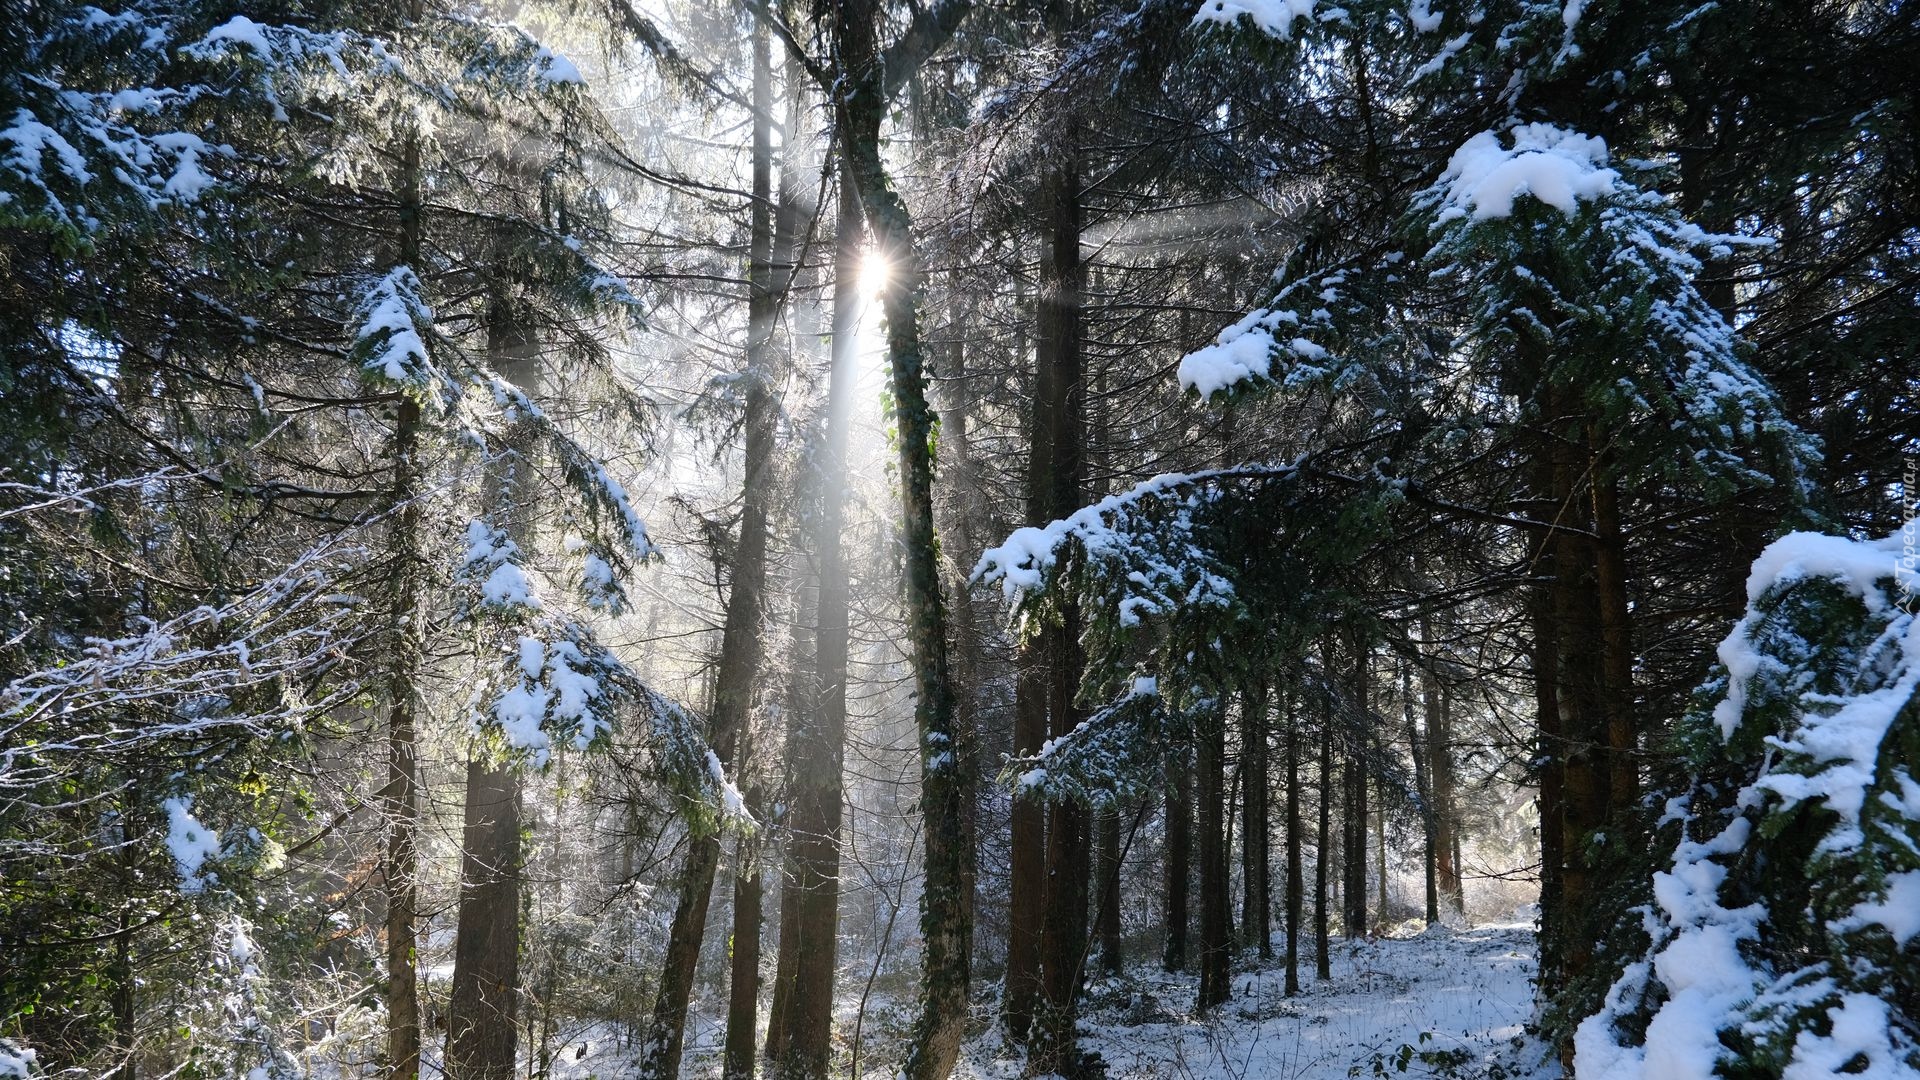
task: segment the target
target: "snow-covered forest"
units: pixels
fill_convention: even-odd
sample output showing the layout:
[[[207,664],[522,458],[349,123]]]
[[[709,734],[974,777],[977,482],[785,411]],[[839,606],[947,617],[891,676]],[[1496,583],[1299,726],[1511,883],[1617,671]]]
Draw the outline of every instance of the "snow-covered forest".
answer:
[[[0,1080],[589,1080],[1488,1078],[1492,1080],[1920,1080],[1920,4],[1867,0],[0,0]]]

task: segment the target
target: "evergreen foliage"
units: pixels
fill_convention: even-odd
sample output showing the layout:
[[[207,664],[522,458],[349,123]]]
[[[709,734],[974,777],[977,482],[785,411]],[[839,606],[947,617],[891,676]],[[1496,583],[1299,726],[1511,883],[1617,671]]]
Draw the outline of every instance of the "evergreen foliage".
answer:
[[[1920,1076],[1920,751],[1913,562],[1920,293],[1917,8],[1896,3],[1525,0],[1146,0],[1125,4],[850,1],[831,6],[612,0],[30,0],[0,20],[0,1076],[371,1076],[467,1080],[708,1067],[702,1016],[726,999],[723,1075],[797,1080],[883,1068],[937,1080],[1010,1039],[1032,1074],[1096,1080],[1115,1016],[1158,1017],[1132,954],[1155,949],[1212,1024],[1275,1022],[1226,1008],[1284,931],[1289,997],[1306,947],[1331,980],[1335,938],[1496,916],[1538,897],[1538,1012],[1514,1051],[1586,1078]],[[1467,1068],[1472,1053],[1405,1046],[1373,1063]]]
[[[1575,1067],[1582,1074],[1628,1077],[1857,1075],[1895,1078],[1920,1068],[1920,1046],[1910,1022],[1920,982],[1920,792],[1911,773],[1920,756],[1920,639],[1913,612],[1914,573],[1902,563],[1902,533],[1871,541],[1795,532],[1776,541],[1761,555],[1748,582],[1749,611],[1719,648],[1720,665],[1673,738],[1695,773],[1690,787],[1667,801],[1660,835],[1673,841],[1671,860],[1652,877],[1652,903],[1638,909],[1642,937],[1598,1011],[1579,1026]]]
[[[312,950],[330,937],[325,908],[298,899],[276,853],[313,842],[310,776],[381,704],[383,620],[377,599],[400,574],[451,588],[424,609],[426,635],[471,634],[475,731],[543,766],[553,745],[598,746],[620,716],[647,716],[634,730],[660,778],[710,814],[722,793],[690,716],[645,688],[595,637],[595,623],[626,610],[625,581],[654,551],[626,492],[597,454],[492,368],[489,327],[511,317],[553,343],[552,375],[627,395],[603,344],[635,321],[638,300],[588,253],[606,238],[608,176],[590,175],[613,136],[571,64],[521,31],[448,4],[407,23],[390,7],[337,4],[294,13],[137,1],[121,5],[43,4],[6,30],[19,58],[0,78],[0,227],[7,237],[6,446],[7,591],[21,599],[5,652],[4,789],[4,1001],[47,1067],[156,1050],[180,1038],[167,1021],[219,933]],[[517,544],[479,511],[502,469],[567,495]],[[188,1048],[263,1029],[270,968],[234,958],[232,998],[212,1028],[186,1025]],[[215,845],[183,891],[167,856],[170,806],[188,806]],[[395,179],[395,130],[415,132],[414,184],[426,193],[416,221]],[[414,498],[427,525],[419,551],[388,563],[389,533]],[[427,436],[393,456],[401,396],[423,409]],[[391,238],[411,230],[425,240],[419,265],[393,262]],[[420,479],[397,500],[401,464]]]

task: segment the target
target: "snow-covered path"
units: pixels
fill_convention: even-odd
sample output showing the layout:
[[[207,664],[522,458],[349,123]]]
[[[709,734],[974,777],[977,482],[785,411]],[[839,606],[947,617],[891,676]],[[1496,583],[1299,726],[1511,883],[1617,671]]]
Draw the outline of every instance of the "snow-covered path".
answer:
[[[1430,1056],[1409,1060],[1405,1076],[1556,1077],[1559,1070],[1523,1028],[1533,1010],[1534,934],[1527,926],[1491,926],[1456,932],[1437,929],[1409,938],[1333,944],[1331,982],[1316,983],[1309,963],[1303,973],[1303,994],[1289,1000],[1279,968],[1235,972],[1233,1000],[1216,1016],[1203,1021],[1192,1016],[1195,981],[1191,976],[1137,973],[1095,987],[1084,1015],[1085,1047],[1104,1056],[1112,1079],[1197,1078],[1211,1080],[1345,1080],[1350,1076],[1373,1076],[1376,1056],[1390,1075],[1401,1075],[1395,1059],[1404,1044]],[[958,1075],[983,1080],[1010,1080],[1020,1075],[1022,1062],[992,1040],[973,1043]]]

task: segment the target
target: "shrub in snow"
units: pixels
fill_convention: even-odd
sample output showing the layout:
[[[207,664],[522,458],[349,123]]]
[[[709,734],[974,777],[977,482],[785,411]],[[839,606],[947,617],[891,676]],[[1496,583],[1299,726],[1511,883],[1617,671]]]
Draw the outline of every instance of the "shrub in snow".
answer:
[[[187,1019],[178,1033],[184,1042],[187,1076],[222,1076],[255,1080],[291,1080],[308,1075],[298,1059],[281,1047],[283,1021],[279,1015],[286,1003],[277,999],[273,983],[262,968],[265,957],[253,936],[254,926],[239,915],[224,916],[214,937],[200,996],[191,1003]]]
[[[1680,734],[1697,772],[1692,791],[1670,803],[1666,819],[1681,832],[1667,868],[1652,877],[1653,906],[1639,911],[1649,943],[1612,985],[1603,1009],[1580,1024],[1576,1041],[1576,1074],[1620,1080],[1688,1080],[1699,1076],[1920,1078],[1920,781],[1920,698],[1920,626],[1913,617],[1915,576],[1902,566],[1901,534],[1872,542],[1799,532],[1776,541],[1757,559],[1748,585],[1749,611],[1719,648],[1720,672]]]

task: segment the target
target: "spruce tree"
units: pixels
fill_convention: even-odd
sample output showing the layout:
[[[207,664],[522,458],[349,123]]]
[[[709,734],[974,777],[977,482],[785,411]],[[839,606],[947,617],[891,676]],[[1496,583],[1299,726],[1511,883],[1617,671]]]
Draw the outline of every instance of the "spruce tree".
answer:
[[[471,720],[480,739],[511,760],[542,766],[556,748],[595,745],[618,717],[638,718],[660,777],[708,810],[720,788],[684,715],[645,689],[594,637],[593,622],[624,609],[624,579],[652,550],[625,490],[593,453],[496,371],[482,331],[499,302],[564,346],[569,371],[616,387],[602,342],[630,324],[638,301],[589,251],[606,233],[589,149],[611,140],[574,65],[514,27],[476,22],[458,10],[337,7],[294,26],[199,7],[130,3],[115,13],[51,4],[17,28],[28,63],[7,73],[10,142],[0,200],[23,323],[8,325],[9,378],[61,425],[23,428],[19,462],[70,462],[74,484],[17,517],[17,555],[43,566],[81,507],[96,515],[93,554],[35,596],[92,595],[91,644],[57,636],[10,652],[7,727],[34,755],[9,759],[11,833],[108,875],[95,910],[74,910],[31,863],[9,864],[6,926],[47,964],[7,968],[7,1001],[50,1066],[201,1053],[228,1033],[172,1024],[173,996],[226,913],[262,910],[254,881],[314,829],[312,796],[295,782],[316,755],[350,753],[371,718],[412,709],[429,639],[472,664]],[[500,468],[532,470],[566,498],[553,508],[550,551],[514,539],[486,509],[488,477]],[[235,931],[297,953],[316,921],[284,877],[274,883],[274,923]],[[43,803],[70,782],[119,804],[117,840]],[[395,806],[411,804],[413,713],[397,730]],[[452,162],[481,125],[516,131],[496,156]],[[417,1049],[401,993],[394,1064],[404,1069]],[[263,1003],[275,991],[270,966],[255,963],[247,993]],[[414,964],[414,943],[402,917],[393,974]],[[101,517],[121,491],[134,529]],[[54,936],[104,943],[70,950]]]
[[[1920,812],[1911,768],[1920,758],[1920,629],[1916,629],[1911,551],[1917,523],[1871,541],[1813,533],[1789,533],[1763,551],[1748,581],[1749,610],[1718,648],[1720,663],[1673,739],[1693,771],[1693,781],[1666,801],[1659,834],[1673,853],[1651,880],[1651,899],[1623,931],[1638,939],[1599,1009],[1578,1028],[1574,1067],[1582,1073],[1626,1077],[1731,1075],[1769,1077],[1822,1074],[1905,1075],[1920,1067],[1920,1043],[1905,1020],[1920,989],[1920,855]]]

